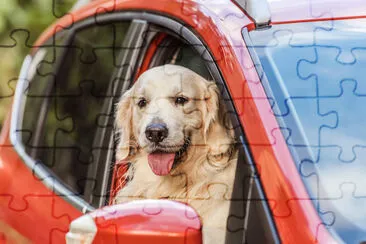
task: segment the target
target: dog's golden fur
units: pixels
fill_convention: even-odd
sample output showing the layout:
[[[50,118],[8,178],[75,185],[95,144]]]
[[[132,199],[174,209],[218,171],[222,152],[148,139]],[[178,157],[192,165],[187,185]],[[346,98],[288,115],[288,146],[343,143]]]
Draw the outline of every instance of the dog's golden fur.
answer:
[[[133,87],[124,94],[117,105],[116,116],[116,126],[119,131],[120,137],[116,158],[131,163],[126,175],[129,180],[125,187],[117,193],[114,203],[119,203],[136,199],[170,199],[188,203],[199,213],[204,227],[204,243],[220,243],[224,242],[226,227],[237,161],[237,151],[234,145],[232,130],[228,130],[224,123],[223,107],[219,100],[219,92],[214,82],[210,82],[188,69],[174,65],[166,65],[150,69],[141,75]],[[173,151],[178,149],[184,142],[184,136],[190,134],[191,143],[180,163],[167,176],[158,176],[153,173],[147,162],[147,154],[152,150],[144,136],[144,129],[148,123],[159,117],[168,125],[169,133],[173,134],[171,138],[167,138]],[[189,102],[183,106],[174,106],[170,100],[179,94],[189,98]],[[149,105],[144,109],[140,109],[135,103],[140,96],[148,97]]]

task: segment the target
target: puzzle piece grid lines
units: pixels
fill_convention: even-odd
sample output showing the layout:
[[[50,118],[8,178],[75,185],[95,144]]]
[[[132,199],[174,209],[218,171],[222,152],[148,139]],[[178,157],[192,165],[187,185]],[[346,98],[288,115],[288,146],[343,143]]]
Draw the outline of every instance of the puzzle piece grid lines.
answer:
[[[283,84],[278,88],[276,83],[267,86],[275,95],[269,99],[280,124],[281,131],[292,153],[304,181],[307,185],[311,198],[314,202],[326,226],[332,226],[336,229],[351,219],[356,220],[355,228],[364,228],[360,217],[365,215],[358,213],[356,217],[349,208],[353,204],[362,204],[366,195],[363,191],[363,176],[364,167],[361,163],[365,147],[362,124],[365,120],[358,104],[362,104],[365,95],[363,87],[362,65],[364,61],[364,44],[360,39],[362,35],[348,30],[341,22],[329,21],[327,29],[315,23],[311,26],[304,24],[298,28],[290,25],[278,27],[273,32],[273,39],[268,41],[269,45],[259,45],[255,47],[262,56],[261,60],[269,78],[266,82],[276,80]],[[290,60],[291,67],[286,67],[287,61],[281,63],[280,59]],[[260,33],[254,33],[254,39],[259,40]],[[305,34],[314,30],[314,37]],[[278,70],[271,71],[271,64]],[[347,42],[345,38],[351,38],[353,42]],[[276,50],[278,46],[282,47],[280,51]],[[343,238],[348,235],[342,232]],[[268,61],[265,55],[269,55]]]
[[[286,87],[287,93],[281,94],[283,87],[274,87],[276,95],[268,98],[281,126],[277,129],[282,133],[294,157],[303,178],[313,191],[310,199],[316,202],[316,207],[323,220],[323,224],[329,227],[337,224],[337,217],[333,209],[346,208],[348,203],[346,197],[355,198],[363,202],[366,195],[361,186],[365,183],[362,179],[363,171],[356,171],[363,168],[362,159],[366,149],[366,145],[362,139],[364,135],[362,129],[355,131],[354,127],[361,126],[360,121],[366,121],[362,113],[357,113],[354,108],[354,104],[362,104],[366,95],[362,72],[349,72],[363,69],[364,64],[366,47],[362,46],[362,36],[355,34],[351,38],[361,45],[354,48],[354,43],[341,42],[345,38],[350,38],[350,32],[342,32],[342,27],[336,25],[333,20],[326,23],[314,24],[312,37],[304,42],[302,30],[295,34],[293,29],[281,26],[273,34],[273,40],[263,46],[255,45],[255,49],[265,49],[271,53],[273,61],[285,57],[290,59],[296,66],[289,71],[294,79],[293,84]],[[86,151],[78,146],[57,146],[59,133],[70,134],[75,132],[74,119],[70,114],[63,114],[57,109],[59,100],[73,98],[83,100],[82,95],[98,98],[115,97],[113,93],[98,90],[93,76],[89,79],[81,80],[77,85],[75,92],[64,94],[58,92],[48,97],[55,100],[55,118],[65,127],[56,129],[53,138],[53,155],[52,166],[57,157],[56,150],[70,150],[75,151],[77,163],[86,165],[93,164],[93,151],[104,150],[111,150],[111,148],[95,148]],[[41,62],[46,66],[57,62],[57,49],[74,49],[77,54],[73,57],[80,60],[81,65],[89,66],[94,64],[98,65],[98,53],[111,52],[113,57],[113,67],[121,67],[118,63],[118,51],[124,51],[123,47],[118,48],[117,33],[119,29],[115,24],[111,25],[112,43],[95,47],[87,50],[76,45],[59,46],[54,43],[43,48],[53,50],[53,59]],[[9,36],[15,43],[0,46],[0,48],[11,48],[24,42],[18,42],[14,35],[21,33],[29,35],[24,41],[26,47],[32,47],[28,42],[30,32],[25,29],[18,29],[11,32]],[[13,206],[13,196],[0,195],[3,199],[8,197],[10,210],[22,212],[27,208],[28,200],[34,196],[30,194],[23,198],[24,207]],[[96,114],[95,125],[102,128],[114,126],[106,122],[113,114],[113,110],[108,114]],[[52,73],[44,73],[38,66],[36,74],[58,83]],[[14,90],[12,84],[17,78],[8,81],[10,92],[0,98],[12,97]],[[25,145],[32,139],[32,130],[23,130],[25,140]],[[340,43],[330,44],[328,39],[329,33],[339,38]],[[326,177],[318,175],[326,175],[333,164],[337,165],[333,173],[336,177]],[[51,214],[56,218],[71,221],[70,217],[66,215],[57,215]],[[277,46],[288,46],[284,52],[277,53]],[[250,201],[268,201],[270,205],[273,200],[259,198]],[[45,96],[27,93],[26,96],[45,98]],[[311,9],[315,16],[324,16],[330,13],[317,13]],[[296,56],[286,53],[290,49],[296,50]],[[338,140],[341,135],[352,135],[344,140]],[[290,124],[302,126],[302,130],[297,128],[287,126]],[[327,68],[328,63],[336,64],[336,68]],[[290,201],[297,201],[302,199],[291,199],[288,204],[291,215]],[[333,188],[324,189],[323,185],[333,185]],[[273,74],[266,73],[267,77],[277,75],[273,70]],[[299,124],[299,120],[303,122],[309,120],[309,124]],[[253,68],[261,67],[263,64],[255,64]],[[182,12],[187,11],[182,3]],[[95,179],[82,179],[86,181],[95,181]],[[125,69],[132,69],[127,63]],[[260,74],[261,79],[265,76],[264,72]],[[342,74],[352,74],[343,78]],[[186,13],[195,17],[195,13]],[[289,69],[285,67],[276,67],[280,69]],[[282,97],[283,102],[275,96]],[[301,109],[308,106],[309,110]],[[245,180],[252,179],[249,175]],[[328,200],[333,201],[330,205]],[[305,136],[303,130],[307,131]]]

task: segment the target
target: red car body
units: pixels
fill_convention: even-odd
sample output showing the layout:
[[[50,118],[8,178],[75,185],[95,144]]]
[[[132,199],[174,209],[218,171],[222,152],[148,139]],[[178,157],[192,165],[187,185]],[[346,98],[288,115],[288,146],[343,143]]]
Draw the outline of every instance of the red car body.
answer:
[[[239,4],[226,0],[214,1],[146,0],[99,0],[91,3],[63,17],[44,32],[35,44],[32,53],[36,53],[37,49],[57,32],[91,16],[100,14],[132,10],[154,13],[178,20],[193,29],[211,52],[228,87],[242,125],[245,129],[249,147],[255,164],[260,174],[260,178],[280,239],[284,243],[311,243],[316,242],[329,243],[335,241],[323,225],[308,196],[284,139],[276,130],[279,126],[272,112],[249,52],[241,32],[244,27],[249,31],[256,28],[254,21],[242,10]],[[0,232],[5,233],[3,239],[24,238],[35,243],[63,243],[71,221],[84,214],[66,200],[56,194],[40,180],[34,176],[15,149],[10,139],[10,126],[11,114],[10,112],[1,132],[0,145]],[[284,23],[305,22],[366,17],[366,5],[361,1],[349,1],[336,4],[331,1],[312,3],[313,9],[308,8],[311,4],[307,2],[293,4],[292,1],[274,1],[269,3],[272,14],[270,25],[279,25]],[[344,6],[348,9],[347,14],[343,12]]]

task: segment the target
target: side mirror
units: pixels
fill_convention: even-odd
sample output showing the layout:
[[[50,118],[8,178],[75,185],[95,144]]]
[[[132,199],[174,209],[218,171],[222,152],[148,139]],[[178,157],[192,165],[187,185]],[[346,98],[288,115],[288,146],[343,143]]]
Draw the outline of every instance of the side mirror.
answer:
[[[201,224],[199,217],[195,210],[189,206],[182,203],[166,200],[139,200],[121,204],[108,206],[94,211],[78,218],[71,222],[69,231],[66,236],[66,244],[111,243],[131,243],[135,244],[142,243],[148,243],[193,244],[202,244]]]

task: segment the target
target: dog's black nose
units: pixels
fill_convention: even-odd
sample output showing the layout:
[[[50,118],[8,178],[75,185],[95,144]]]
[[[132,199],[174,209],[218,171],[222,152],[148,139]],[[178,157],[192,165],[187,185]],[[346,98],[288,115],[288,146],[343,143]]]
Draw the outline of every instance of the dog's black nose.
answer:
[[[145,132],[146,138],[152,142],[158,143],[164,140],[168,135],[168,130],[166,126],[166,124],[160,123],[154,123],[147,126]]]

